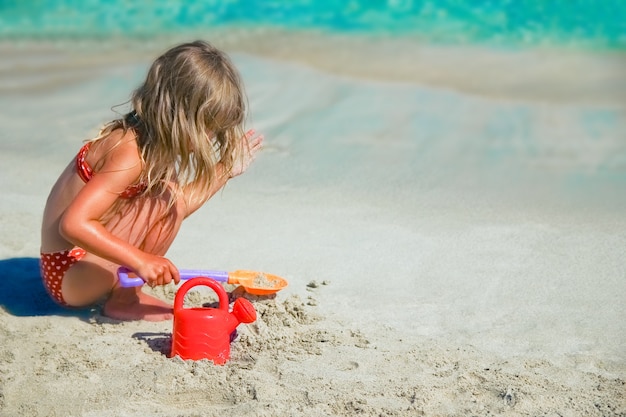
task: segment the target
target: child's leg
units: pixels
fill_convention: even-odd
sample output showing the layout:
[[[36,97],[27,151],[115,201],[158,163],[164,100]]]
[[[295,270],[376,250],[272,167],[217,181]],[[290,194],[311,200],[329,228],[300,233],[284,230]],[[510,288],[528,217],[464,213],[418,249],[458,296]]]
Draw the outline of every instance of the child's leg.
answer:
[[[82,306],[92,304],[110,292],[110,297],[105,303],[103,313],[109,317],[125,320],[143,319],[150,320],[163,320],[171,318],[171,306],[164,302],[141,291],[141,287],[121,288],[117,283],[117,270],[119,266],[87,252],[83,258],[68,270],[63,280],[62,289],[64,299],[69,305]],[[127,202],[115,216],[105,224],[110,232],[147,252],[159,255],[164,255],[172,243],[179,230],[185,215],[185,208],[181,200],[167,211],[167,201],[169,197],[167,193],[161,198],[138,198]]]

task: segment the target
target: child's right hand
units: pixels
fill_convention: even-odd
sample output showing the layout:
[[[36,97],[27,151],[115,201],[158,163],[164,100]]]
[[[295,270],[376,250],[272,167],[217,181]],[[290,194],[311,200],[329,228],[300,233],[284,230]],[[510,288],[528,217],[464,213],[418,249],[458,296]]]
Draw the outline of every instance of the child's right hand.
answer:
[[[146,253],[145,256],[141,258],[140,266],[133,271],[146,282],[151,287],[168,284],[173,281],[177,285],[180,281],[180,275],[178,270],[174,264],[167,258]]]

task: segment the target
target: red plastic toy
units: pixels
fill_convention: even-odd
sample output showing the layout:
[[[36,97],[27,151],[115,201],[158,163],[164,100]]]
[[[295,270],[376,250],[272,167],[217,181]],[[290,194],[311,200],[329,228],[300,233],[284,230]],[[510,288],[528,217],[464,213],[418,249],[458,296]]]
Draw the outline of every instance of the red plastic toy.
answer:
[[[197,277],[189,280],[182,285],[177,292],[174,302],[174,312],[171,357],[178,356],[185,360],[189,359],[194,360],[207,359],[211,360],[217,365],[223,365],[230,357],[230,349],[231,335],[240,323],[250,323],[256,320],[256,312],[252,304],[244,298],[238,298],[234,303],[232,312],[228,311],[229,305],[227,293],[219,283],[211,278]],[[219,300],[219,308],[184,308],[183,304],[185,295],[191,288],[201,285],[208,286],[217,293]]]

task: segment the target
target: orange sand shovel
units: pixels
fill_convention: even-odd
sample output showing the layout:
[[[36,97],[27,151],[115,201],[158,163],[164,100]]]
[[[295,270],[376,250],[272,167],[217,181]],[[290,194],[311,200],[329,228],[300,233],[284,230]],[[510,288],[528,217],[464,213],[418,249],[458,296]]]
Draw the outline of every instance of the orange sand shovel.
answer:
[[[284,279],[276,275],[246,270],[238,270],[230,272],[219,270],[202,270],[184,269],[179,271],[181,280],[185,280],[197,277],[208,277],[220,282],[242,286],[246,292],[255,295],[268,295],[273,294],[288,286],[288,282]],[[121,287],[134,287],[144,285],[145,281],[133,273],[128,268],[121,267],[117,270]]]

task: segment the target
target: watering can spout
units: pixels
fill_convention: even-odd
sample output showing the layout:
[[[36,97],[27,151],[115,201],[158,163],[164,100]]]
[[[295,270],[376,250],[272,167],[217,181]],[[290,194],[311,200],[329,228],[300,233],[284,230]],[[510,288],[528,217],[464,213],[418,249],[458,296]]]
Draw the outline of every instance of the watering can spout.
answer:
[[[254,322],[257,316],[254,307],[250,301],[243,298],[239,298],[234,302],[232,311],[225,318],[222,324],[227,332],[232,332],[242,323],[246,324]]]
[[[232,315],[237,319],[238,323],[251,323],[255,321],[257,316],[254,307],[251,302],[244,298],[240,298],[235,301],[233,306]]]

